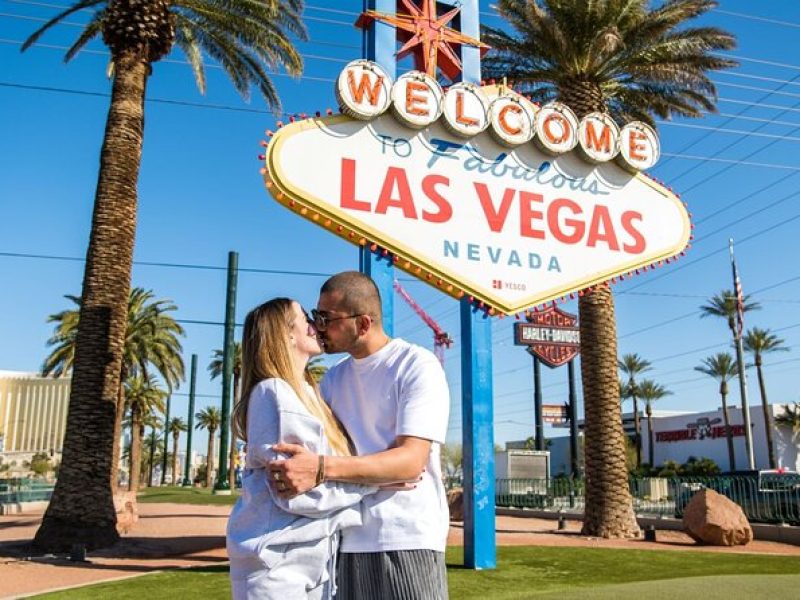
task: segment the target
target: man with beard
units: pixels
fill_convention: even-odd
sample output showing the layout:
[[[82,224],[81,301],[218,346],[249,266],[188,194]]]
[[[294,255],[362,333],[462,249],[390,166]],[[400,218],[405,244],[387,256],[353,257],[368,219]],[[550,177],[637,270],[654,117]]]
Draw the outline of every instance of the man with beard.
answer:
[[[447,584],[444,557],[449,518],[439,456],[446,432],[449,412],[449,392],[442,367],[432,352],[398,338],[391,339],[383,330],[380,293],[371,278],[358,272],[344,272],[331,277],[322,287],[317,307],[312,313],[325,353],[347,352],[349,356],[328,370],[321,384],[322,395],[350,435],[357,457],[317,456],[299,445],[277,444],[273,449],[291,458],[271,463],[272,481],[283,481],[286,496],[301,494],[326,480],[376,484],[411,481],[417,484],[404,491],[383,490],[362,500],[362,526],[344,531],[340,549],[337,598],[348,600],[388,600],[447,599]]]

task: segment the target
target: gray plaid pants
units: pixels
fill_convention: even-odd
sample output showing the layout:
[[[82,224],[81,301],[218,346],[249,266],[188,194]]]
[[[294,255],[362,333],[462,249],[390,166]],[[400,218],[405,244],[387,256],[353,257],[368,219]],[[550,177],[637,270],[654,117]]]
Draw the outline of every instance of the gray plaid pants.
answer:
[[[447,600],[447,577],[444,553],[431,550],[405,550],[373,553],[340,553],[338,559],[336,600]]]

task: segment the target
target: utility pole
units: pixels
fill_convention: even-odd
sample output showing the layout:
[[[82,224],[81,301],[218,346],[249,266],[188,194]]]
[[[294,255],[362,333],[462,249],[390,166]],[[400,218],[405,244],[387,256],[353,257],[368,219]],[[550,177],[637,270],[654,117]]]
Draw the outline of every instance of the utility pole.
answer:
[[[754,450],[752,440],[752,433],[749,409],[742,335],[743,331],[743,319],[744,303],[742,287],[738,274],[734,256],[733,238],[729,238],[729,249],[731,261],[733,282],[733,291],[736,303],[737,325],[734,329],[735,344],[736,350],[742,414],[745,433],[746,452],[748,460],[748,469],[755,470]]]
[[[167,399],[164,426],[164,442],[162,454],[162,468],[160,482],[162,486],[166,485],[167,455],[169,428],[171,401],[171,393]]]
[[[571,474],[573,479],[577,479],[579,475],[578,446],[578,430],[577,426],[578,416],[574,358],[568,362],[569,404],[570,436],[570,456]]]
[[[194,426],[194,418],[195,396],[196,383],[197,355],[192,353],[191,357],[190,378],[189,403],[187,421],[187,437],[185,457],[184,478],[182,483],[183,487],[192,486],[192,482],[190,478],[192,438]]]
[[[220,495],[229,495],[231,492],[228,481],[228,449],[231,403],[231,389],[233,366],[233,347],[238,270],[238,252],[231,251],[228,255],[226,306],[224,328],[222,391],[220,438],[217,478],[213,493]]]

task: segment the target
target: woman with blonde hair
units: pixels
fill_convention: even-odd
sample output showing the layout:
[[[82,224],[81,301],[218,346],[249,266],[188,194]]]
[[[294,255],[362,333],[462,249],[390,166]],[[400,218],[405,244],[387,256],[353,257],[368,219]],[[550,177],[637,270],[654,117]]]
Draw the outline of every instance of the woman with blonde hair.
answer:
[[[360,499],[378,488],[324,481],[324,455],[351,455],[348,437],[328,406],[322,401],[316,384],[308,370],[309,359],[322,353],[313,323],[298,302],[285,298],[275,298],[253,309],[245,319],[242,344],[242,392],[233,414],[233,432],[248,443],[241,495],[230,516],[227,529],[227,548],[230,561],[230,575],[234,600],[258,598],[262,599],[329,598],[335,594],[335,562],[339,533],[343,529],[361,524]],[[320,456],[316,487],[305,494],[287,499],[278,495],[284,488],[281,481],[269,482],[268,461],[281,457],[271,449],[278,441],[301,444]]]

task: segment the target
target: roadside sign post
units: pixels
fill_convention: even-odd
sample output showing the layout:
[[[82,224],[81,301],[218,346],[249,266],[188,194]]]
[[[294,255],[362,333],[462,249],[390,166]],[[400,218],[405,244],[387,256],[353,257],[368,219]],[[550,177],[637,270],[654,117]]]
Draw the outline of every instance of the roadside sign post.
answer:
[[[576,316],[561,310],[552,303],[545,310],[529,313],[526,322],[515,322],[514,335],[515,345],[526,346],[527,351],[533,356],[534,380],[534,413],[536,450],[545,450],[543,427],[545,421],[555,426],[563,426],[568,420],[570,424],[570,460],[572,476],[576,477],[578,472],[577,459],[577,415],[574,367],[573,361],[580,351],[580,334]],[[542,405],[542,396],[540,362],[544,362],[550,369],[568,364],[569,400],[566,405]]]

